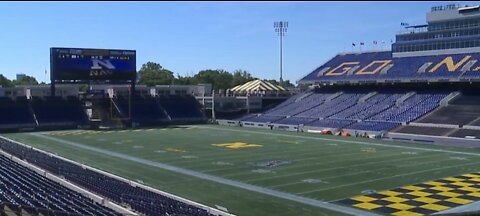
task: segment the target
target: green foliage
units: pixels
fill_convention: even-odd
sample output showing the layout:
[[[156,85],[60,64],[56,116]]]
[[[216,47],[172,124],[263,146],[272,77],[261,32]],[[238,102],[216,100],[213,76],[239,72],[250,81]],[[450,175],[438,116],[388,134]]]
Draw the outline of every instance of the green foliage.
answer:
[[[233,72],[233,77],[231,86],[234,87],[238,85],[241,85],[250,81],[254,80],[255,78],[251,76],[251,74],[244,70],[238,69]]]
[[[237,69],[231,73],[222,69],[208,69],[202,70],[193,76],[182,76],[178,74],[174,76],[172,71],[164,68],[159,64],[154,62],[148,62],[143,64],[138,74],[140,78],[137,84],[144,84],[148,86],[161,85],[168,85],[172,84],[181,85],[195,85],[201,83],[208,83],[212,84],[213,89],[217,90],[221,89],[225,90],[248,82],[257,79],[245,70]],[[289,80],[285,80],[282,86],[287,87],[295,87]],[[266,80],[278,85],[279,83],[275,80]]]
[[[172,71],[166,69],[161,66],[160,64],[152,62],[148,62],[144,64],[143,64],[141,68],[138,73],[140,77],[139,81],[137,82],[140,84],[144,84],[148,86],[161,85],[171,85],[175,78]]]
[[[284,80],[283,83],[278,82],[278,81],[273,79],[269,80],[268,79],[264,79],[264,81],[266,81],[272,83],[272,84],[281,86],[285,88],[288,88],[295,87],[295,85],[291,83],[290,84],[290,80]]]
[[[197,84],[197,83],[193,77],[185,76],[180,76],[178,73],[177,76],[174,81],[174,84],[179,85],[193,85]]]
[[[198,83],[211,83],[213,87],[215,90],[222,89],[227,89],[232,87],[231,84],[233,77],[233,75],[227,71],[223,70],[213,70],[209,69],[207,70],[203,70],[201,71],[193,77],[196,81]]]
[[[12,87],[13,85],[12,81],[7,78],[1,74],[0,75],[0,86],[5,87]]]
[[[30,76],[24,76],[26,77],[22,77],[22,79],[18,80],[14,80],[11,82],[15,85],[38,85],[38,82],[34,77]]]
[[[281,85],[282,87],[287,88],[292,88],[296,86],[289,81],[291,80],[284,80],[284,81]]]

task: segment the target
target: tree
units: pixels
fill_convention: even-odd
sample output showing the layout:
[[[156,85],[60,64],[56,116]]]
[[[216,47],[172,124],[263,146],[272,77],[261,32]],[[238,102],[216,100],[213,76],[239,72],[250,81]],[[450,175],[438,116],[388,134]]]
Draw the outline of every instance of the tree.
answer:
[[[196,80],[192,77],[188,76],[180,76],[178,73],[177,76],[174,81],[175,84],[180,85],[192,85],[197,84]]]
[[[141,68],[138,73],[140,77],[139,81],[137,82],[140,84],[144,84],[148,86],[161,85],[171,85],[175,78],[172,71],[169,70],[164,68],[159,64],[154,62],[148,62],[144,64],[143,64]]]
[[[293,88],[296,86],[294,84],[290,83],[290,80],[287,80],[283,81],[283,82],[281,86],[285,88]]]
[[[244,70],[238,69],[233,72],[232,84],[231,86],[233,87],[239,85],[241,85],[250,81],[254,80],[254,79],[251,75],[251,74]]]
[[[209,70],[203,70],[201,71],[193,77],[195,79],[196,83],[211,83],[213,87],[213,89],[217,90],[221,89],[225,90],[232,87],[232,83],[233,75],[227,71],[219,69],[215,70],[207,69]]]
[[[19,80],[14,80],[11,82],[15,85],[38,85],[38,82],[34,77],[30,76],[25,76],[23,77]]]
[[[0,75],[0,86],[5,87],[12,87],[13,85],[12,81],[7,78],[1,74]]]

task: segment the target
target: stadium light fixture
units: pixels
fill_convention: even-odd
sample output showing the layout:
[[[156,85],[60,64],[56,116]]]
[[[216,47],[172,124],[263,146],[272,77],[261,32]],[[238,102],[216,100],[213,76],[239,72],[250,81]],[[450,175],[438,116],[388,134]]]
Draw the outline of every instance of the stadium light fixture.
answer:
[[[280,85],[284,84],[283,83],[282,70],[283,47],[283,37],[287,31],[288,26],[288,22],[286,21],[275,21],[274,24],[275,32],[277,32],[280,39]]]

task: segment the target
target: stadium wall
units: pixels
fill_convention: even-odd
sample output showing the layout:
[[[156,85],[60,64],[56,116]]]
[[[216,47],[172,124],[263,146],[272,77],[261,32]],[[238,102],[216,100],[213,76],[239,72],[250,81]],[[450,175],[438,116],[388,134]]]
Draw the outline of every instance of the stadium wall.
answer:
[[[460,147],[476,148],[480,147],[480,141],[477,139],[470,139],[450,137],[432,136],[427,135],[409,134],[395,133],[387,133],[383,138],[383,140],[395,141],[408,142],[428,144],[434,144],[447,146]]]

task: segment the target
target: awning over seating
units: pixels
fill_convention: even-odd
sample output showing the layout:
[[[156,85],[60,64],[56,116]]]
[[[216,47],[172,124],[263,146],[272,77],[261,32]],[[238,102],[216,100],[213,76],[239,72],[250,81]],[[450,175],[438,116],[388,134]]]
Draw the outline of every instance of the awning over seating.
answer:
[[[277,85],[275,85],[266,81],[258,80],[254,80],[241,85],[235,86],[234,88],[230,89],[230,91],[235,92],[259,92],[263,91],[272,92],[282,92],[287,90],[282,87]]]

